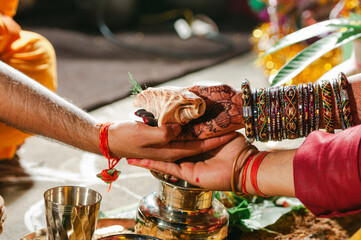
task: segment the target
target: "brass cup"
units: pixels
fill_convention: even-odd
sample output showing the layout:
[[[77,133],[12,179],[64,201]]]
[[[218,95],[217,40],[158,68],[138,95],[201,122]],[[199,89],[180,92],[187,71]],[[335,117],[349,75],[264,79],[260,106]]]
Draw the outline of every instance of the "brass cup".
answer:
[[[45,207],[47,226],[47,240],[92,240],[96,226],[100,205],[102,197],[99,193],[89,188],[76,186],[62,186],[49,189],[44,193]]]

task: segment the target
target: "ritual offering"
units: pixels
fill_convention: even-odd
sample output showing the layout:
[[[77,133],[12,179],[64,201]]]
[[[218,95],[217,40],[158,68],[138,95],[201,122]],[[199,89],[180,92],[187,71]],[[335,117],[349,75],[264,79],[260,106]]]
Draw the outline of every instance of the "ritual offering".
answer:
[[[177,123],[182,125],[186,124],[192,120],[198,118],[204,114],[206,107],[205,101],[203,99],[192,92],[185,88],[173,87],[162,87],[158,88],[148,88],[137,95],[133,105],[136,107],[140,107],[153,114],[159,126],[161,126],[167,123]]]
[[[152,171],[152,173],[159,181],[159,188],[158,192],[154,192],[144,197],[139,203],[137,212],[135,229],[136,233],[147,235],[163,239],[173,240],[177,239],[188,240],[211,239],[226,239],[228,234],[228,214],[226,208],[218,200],[213,198],[213,191],[204,189],[191,185],[187,182],[180,180],[174,182],[166,181],[162,176]]]

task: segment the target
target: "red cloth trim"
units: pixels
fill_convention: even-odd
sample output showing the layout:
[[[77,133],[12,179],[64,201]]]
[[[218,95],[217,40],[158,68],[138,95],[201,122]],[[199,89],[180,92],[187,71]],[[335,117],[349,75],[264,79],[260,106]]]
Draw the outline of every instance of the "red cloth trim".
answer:
[[[340,132],[336,134],[331,134],[318,131],[312,132],[297,151],[293,161],[294,180],[296,197],[314,214],[318,217],[327,217],[342,216],[361,212],[361,173],[360,169],[361,125],[359,125]]]

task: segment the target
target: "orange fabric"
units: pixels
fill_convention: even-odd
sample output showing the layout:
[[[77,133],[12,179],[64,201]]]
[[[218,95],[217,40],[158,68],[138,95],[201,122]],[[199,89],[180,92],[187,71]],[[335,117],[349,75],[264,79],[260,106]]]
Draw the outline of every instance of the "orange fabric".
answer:
[[[53,91],[55,91],[57,87],[56,63],[55,52],[49,41],[40,35],[36,33],[21,30],[20,26],[10,17],[0,14],[0,60],[18,70]],[[18,146],[22,144],[29,135],[4,124],[0,123],[0,159],[8,158],[12,158],[14,155]],[[8,0],[0,0],[0,11],[10,16],[14,15],[18,1]]]
[[[0,0],[0,12],[8,16],[13,17],[15,15],[18,4],[18,0]]]

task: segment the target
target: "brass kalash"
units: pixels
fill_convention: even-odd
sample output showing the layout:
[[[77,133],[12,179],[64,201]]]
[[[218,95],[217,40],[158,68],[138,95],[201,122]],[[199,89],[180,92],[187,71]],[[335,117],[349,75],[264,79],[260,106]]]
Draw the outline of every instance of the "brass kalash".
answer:
[[[163,175],[151,172],[160,182],[158,192],[154,192],[146,196],[140,201],[137,212],[135,231],[139,234],[149,235],[157,238],[170,240],[177,239],[187,240],[204,239],[226,239],[228,232],[228,220],[229,216],[224,206],[217,200],[213,198],[213,191],[200,188],[192,185],[180,179],[174,183],[165,180]]]

